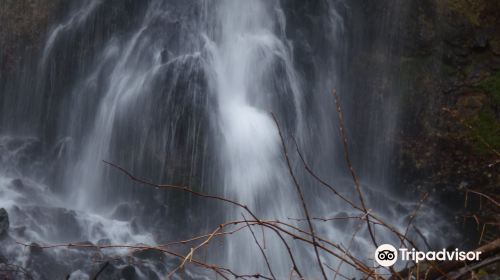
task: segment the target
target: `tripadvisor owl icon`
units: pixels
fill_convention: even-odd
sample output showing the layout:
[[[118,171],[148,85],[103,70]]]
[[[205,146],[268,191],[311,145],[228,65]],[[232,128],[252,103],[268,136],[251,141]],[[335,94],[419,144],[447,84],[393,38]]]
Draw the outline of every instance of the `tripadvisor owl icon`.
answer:
[[[397,255],[398,255],[397,251],[395,247],[389,244],[382,244],[376,249],[374,258],[377,263],[382,266],[387,267],[394,265],[397,260]]]

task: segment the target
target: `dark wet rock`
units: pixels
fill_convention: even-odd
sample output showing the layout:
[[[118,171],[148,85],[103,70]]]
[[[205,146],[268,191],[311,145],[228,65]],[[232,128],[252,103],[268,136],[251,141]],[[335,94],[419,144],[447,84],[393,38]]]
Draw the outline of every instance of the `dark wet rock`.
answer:
[[[21,179],[18,178],[11,181],[11,185],[13,189],[19,192],[23,192],[26,188],[26,187],[24,183]]]
[[[122,276],[124,280],[134,280],[138,278],[135,267],[130,265],[128,266],[127,266],[121,270],[121,276]]]
[[[114,265],[110,263],[106,264],[104,264],[98,268],[101,269],[105,265],[104,269],[102,271],[99,275],[99,278],[97,279],[120,279],[121,277],[120,273],[121,271]],[[98,271],[94,272],[97,273],[97,272]]]
[[[10,226],[9,221],[9,217],[7,211],[3,208],[1,208],[0,211],[0,238],[1,238],[5,237],[8,233],[9,227]]]
[[[63,279],[67,277],[72,271],[68,264],[69,263],[75,260],[75,256],[67,256],[64,258],[60,258],[52,252],[44,250],[35,254],[30,254],[28,261],[26,263],[26,270],[35,272],[40,275],[36,279]]]
[[[4,256],[0,254],[0,264],[7,263],[8,261],[8,259]]]
[[[29,209],[30,215],[35,220],[31,222],[38,224],[46,224],[51,225],[47,234],[49,234],[51,238],[58,240],[62,242],[70,242],[76,240],[81,239],[81,235],[82,229],[80,224],[78,221],[77,215],[75,211],[63,208],[57,207],[34,207]]]
[[[133,212],[130,206],[130,205],[124,203],[119,205],[118,205],[112,215],[113,218],[118,220],[125,221],[129,221],[132,217]]]
[[[98,240],[97,245],[101,246],[105,245],[109,245],[111,244],[111,240],[107,238],[103,238],[103,239]]]
[[[157,274],[153,271],[148,271],[144,274],[146,274],[147,279],[152,280],[160,280],[160,279]]]
[[[133,252],[133,256],[140,259],[157,260],[162,260],[166,257],[165,256],[161,251],[152,249],[146,249],[144,250],[140,250]]]

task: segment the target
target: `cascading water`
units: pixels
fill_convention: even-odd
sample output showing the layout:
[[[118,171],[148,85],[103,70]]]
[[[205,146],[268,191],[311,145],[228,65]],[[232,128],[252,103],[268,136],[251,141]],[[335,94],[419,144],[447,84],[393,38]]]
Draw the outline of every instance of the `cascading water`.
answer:
[[[358,112],[357,103],[365,97],[356,92],[356,81],[344,72],[356,51],[348,48],[357,40],[351,39],[348,29],[366,25],[353,19],[348,1],[313,3],[269,1],[92,1],[68,3],[60,23],[55,23],[38,55],[37,66],[28,72],[37,77],[29,83],[26,74],[19,74],[3,86],[0,147],[0,207],[6,208],[11,217],[11,238],[4,242],[6,250],[0,251],[10,260],[32,270],[37,278],[50,279],[71,274],[72,279],[85,279],[96,271],[96,266],[86,262],[88,252],[59,249],[41,255],[35,250],[27,251],[13,241],[45,243],[86,242],[97,244],[157,244],[211,230],[219,222],[252,218],[237,208],[226,207],[179,193],[141,187],[104,164],[103,160],[113,162],[142,177],[157,181],[189,186],[196,190],[221,195],[245,204],[262,219],[280,219],[305,229],[306,223],[292,219],[305,216],[290,174],[292,170],[303,190],[311,215],[324,217],[356,215],[353,210],[321,187],[304,169],[294,147],[296,142],[309,165],[324,179],[336,185],[343,194],[357,201],[357,195],[345,169],[342,146],[338,140],[335,106],[329,92],[338,87],[347,117],[348,132],[362,131],[368,125],[377,126],[366,130],[365,139],[355,137],[354,164],[366,159],[360,174],[368,205],[404,231],[405,217],[416,203],[401,201],[398,195],[389,193],[385,155],[391,154],[387,139],[396,125],[396,114],[391,109],[397,102],[395,85],[381,101],[371,97],[364,106],[368,116]],[[222,249],[213,247],[207,259],[243,273],[266,272],[266,265],[249,231],[225,238]],[[369,263],[373,247],[364,228],[351,243],[352,233],[360,228],[357,221],[341,223],[314,223],[316,233],[347,245]],[[265,230],[266,248],[273,270],[279,279],[288,279],[292,264],[280,239],[271,230]],[[137,277],[148,279],[164,276],[179,263],[164,258],[147,261],[133,268]],[[312,249],[287,239],[298,258],[298,265],[311,279],[322,277]],[[119,262],[105,275],[115,278],[130,270],[127,262]],[[439,229],[422,231],[433,243],[442,244],[434,235]],[[183,277],[212,277],[189,269]],[[381,229],[377,237],[384,241],[396,241]],[[322,253],[321,259],[337,267],[338,261]],[[285,142],[281,143],[273,113],[281,127]],[[283,145],[289,148],[290,169],[284,158]],[[428,211],[418,219],[425,221],[437,214]],[[342,273],[356,275],[356,271],[345,266]]]
[[[260,217],[270,219],[275,218],[286,219],[287,215],[298,216],[301,208],[287,206],[288,201],[297,201],[287,169],[282,159],[280,139],[270,112],[277,109],[274,105],[277,98],[286,99],[291,106],[288,110],[300,120],[300,94],[287,47],[276,32],[285,29],[276,18],[281,11],[277,3],[258,1],[222,1],[216,5],[214,24],[217,32],[210,37],[206,37],[209,55],[206,71],[210,80],[211,90],[217,101],[217,109],[213,114],[216,142],[219,146],[222,175],[220,183],[224,188],[223,195],[241,202],[256,210]],[[224,257],[229,266],[238,268],[243,271],[257,271],[265,265],[264,261],[254,257],[260,253],[256,249],[248,251],[245,240],[251,239],[250,232],[230,240]],[[269,243],[272,249],[270,255],[281,276],[289,272],[289,263],[282,261],[284,252],[278,239],[273,237]],[[242,216],[241,209],[235,209],[226,214],[228,220],[239,220]],[[282,72],[278,76],[273,72],[277,69]],[[268,79],[272,75],[274,79]]]

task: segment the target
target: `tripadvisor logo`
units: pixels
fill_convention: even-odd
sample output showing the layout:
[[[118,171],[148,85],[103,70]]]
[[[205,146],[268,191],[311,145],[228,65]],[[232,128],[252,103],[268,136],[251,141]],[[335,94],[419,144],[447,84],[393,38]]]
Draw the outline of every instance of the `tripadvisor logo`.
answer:
[[[375,252],[375,259],[378,264],[382,266],[387,267],[394,265],[397,260],[398,253],[395,247],[389,244],[383,244],[378,247]]]
[[[416,263],[427,260],[434,261],[436,260],[441,261],[449,260],[456,261],[478,261],[482,252],[476,251],[471,251],[467,252],[456,249],[452,251],[448,251],[445,249],[438,251],[432,251],[424,252],[413,249],[409,250],[405,248],[400,248],[399,251],[400,259],[404,261],[413,261]],[[376,249],[374,257],[376,262],[380,265],[386,267],[394,265],[398,259],[398,250],[393,246],[389,244],[383,244]]]

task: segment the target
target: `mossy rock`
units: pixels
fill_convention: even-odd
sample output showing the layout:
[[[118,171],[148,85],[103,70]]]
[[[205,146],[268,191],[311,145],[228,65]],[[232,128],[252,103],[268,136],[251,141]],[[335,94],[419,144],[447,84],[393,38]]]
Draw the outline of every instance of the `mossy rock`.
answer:
[[[494,73],[494,74],[487,78],[477,83],[477,87],[478,87],[486,92],[492,99],[493,105],[498,106],[500,106],[500,71],[498,71]]]
[[[472,128],[474,136],[476,139],[474,147],[481,153],[487,153],[492,151],[492,149],[499,150],[500,148],[500,122],[496,113],[500,104],[500,71],[497,71],[488,77],[480,81],[475,84],[476,89],[480,90],[487,94],[489,101],[482,109],[476,117],[467,122]]]
[[[491,153],[492,149],[496,150],[500,150],[500,123],[497,119],[494,113],[491,109],[487,108],[482,110],[475,119],[469,122],[469,123],[472,128],[475,140],[474,148],[482,154],[486,154]]]

